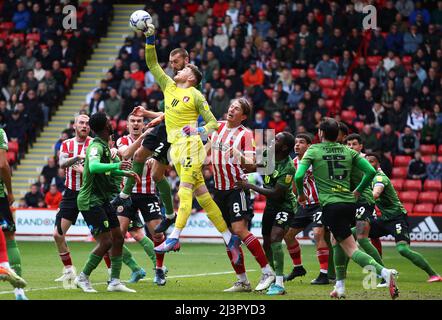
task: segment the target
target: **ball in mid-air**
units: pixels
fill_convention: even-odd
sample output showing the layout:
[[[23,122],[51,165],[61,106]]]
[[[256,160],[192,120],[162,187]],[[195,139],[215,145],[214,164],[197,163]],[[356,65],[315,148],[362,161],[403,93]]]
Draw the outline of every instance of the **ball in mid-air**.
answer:
[[[135,31],[140,31],[144,32],[147,28],[147,24],[151,24],[152,23],[152,19],[149,13],[143,10],[137,10],[131,14],[129,24],[130,28],[134,30]]]

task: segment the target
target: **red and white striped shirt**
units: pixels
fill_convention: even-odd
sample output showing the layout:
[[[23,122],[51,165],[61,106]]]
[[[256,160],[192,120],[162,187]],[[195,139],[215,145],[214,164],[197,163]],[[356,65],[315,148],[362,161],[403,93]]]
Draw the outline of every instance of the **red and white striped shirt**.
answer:
[[[136,183],[132,190],[132,193],[145,194],[156,194],[155,184],[152,175],[152,160],[147,160],[141,177],[141,184]],[[129,134],[118,139],[117,143],[117,147],[119,151],[123,150],[135,142],[135,141]],[[127,181],[125,177],[124,182]]]
[[[62,144],[60,148],[60,157],[69,158],[75,157],[81,155],[81,154],[85,155],[86,150],[90,143],[93,139],[88,136],[84,142],[78,142],[76,137],[69,139],[65,140]],[[65,181],[65,186],[73,191],[80,191],[82,183],[82,174],[74,170],[72,166],[65,169],[66,178]]]
[[[310,166],[307,171],[304,177],[304,193],[307,197],[307,204],[310,205],[319,204],[318,191],[314,179],[312,166]],[[293,161],[294,161],[294,165],[296,169],[298,168],[299,160],[297,156]]]
[[[220,125],[218,131],[213,133],[211,137],[211,160],[214,171],[215,188],[218,190],[230,190],[234,189],[236,180],[237,181],[245,178],[245,174],[240,165],[239,161],[235,161],[233,158],[227,157],[226,152],[230,147],[233,147],[245,154],[255,153],[255,145],[252,131],[241,125],[235,128],[228,128],[226,121],[219,121]]]

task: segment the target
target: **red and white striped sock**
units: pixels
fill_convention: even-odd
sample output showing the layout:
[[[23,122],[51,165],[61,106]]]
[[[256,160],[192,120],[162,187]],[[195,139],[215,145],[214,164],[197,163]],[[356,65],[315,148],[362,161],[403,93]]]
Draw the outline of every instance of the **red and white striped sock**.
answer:
[[[242,242],[244,243],[255,258],[261,268],[265,268],[268,264],[268,261],[263,249],[258,239],[251,233],[249,233]]]
[[[6,240],[3,232],[0,226],[0,264],[2,264],[6,265],[8,262],[8,257],[6,244]]]
[[[237,265],[235,265],[232,261],[232,254],[230,250],[226,246],[226,251],[232,266],[235,271],[236,274],[239,275],[243,274],[246,272],[245,268],[244,259],[244,255],[241,247],[239,248],[241,253],[241,260],[239,264]]]
[[[298,266],[302,265],[301,252],[300,245],[299,247],[299,243],[295,238],[295,244],[292,246],[288,246],[287,248],[292,260],[294,266]]]
[[[329,252],[329,248],[327,247],[321,247],[323,248],[318,248],[316,252],[317,253],[317,257],[320,265],[320,272],[323,273],[327,274],[328,272],[328,266]]]
[[[111,260],[108,253],[106,253],[103,257],[104,260],[108,269],[112,268],[111,267]]]
[[[376,248],[379,253],[379,254],[382,258],[382,244],[380,239],[378,238],[370,238],[371,242],[375,248]]]
[[[72,261],[69,250],[68,252],[60,253],[59,255],[63,264],[65,268],[69,268],[72,267]]]
[[[165,253],[155,253],[156,257],[156,268],[160,269],[161,267],[162,269],[163,265]],[[154,245],[155,247],[161,244],[165,240],[164,233],[161,240],[162,241],[158,241],[154,240]]]

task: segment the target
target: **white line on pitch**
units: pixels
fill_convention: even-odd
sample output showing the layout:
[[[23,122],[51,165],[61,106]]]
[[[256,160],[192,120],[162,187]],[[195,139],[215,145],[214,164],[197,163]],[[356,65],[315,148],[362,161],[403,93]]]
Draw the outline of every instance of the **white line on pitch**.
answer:
[[[218,275],[222,275],[236,273],[233,271],[226,271],[224,272],[205,273],[195,274],[183,275],[167,276],[167,279],[185,278],[198,277],[211,276]],[[39,288],[35,288],[25,289],[26,292],[45,291],[59,289],[63,289],[65,288],[58,286],[54,286],[56,287]],[[11,294],[15,292],[13,291],[0,291],[0,295],[7,294]],[[99,282],[97,283],[93,283],[94,286],[101,285],[107,285],[107,282]],[[153,278],[145,278],[140,280],[141,281],[146,281],[153,280]],[[254,272],[258,270],[253,269],[249,269],[251,270],[247,270],[247,272]],[[71,289],[67,289],[65,290],[69,290]]]

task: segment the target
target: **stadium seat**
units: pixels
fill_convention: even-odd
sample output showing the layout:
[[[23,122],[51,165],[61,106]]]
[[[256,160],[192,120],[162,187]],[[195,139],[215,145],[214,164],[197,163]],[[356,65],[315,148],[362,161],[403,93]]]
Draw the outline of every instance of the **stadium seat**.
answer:
[[[8,141],[8,151],[11,152],[18,153],[19,149],[19,145],[18,142],[14,141],[10,141],[9,143]]]
[[[113,120],[110,120],[113,130],[116,130],[117,128],[117,124],[116,120],[112,119]]]
[[[438,155],[441,156],[442,156],[442,143],[440,146],[439,144],[438,151]]]
[[[423,155],[422,157],[422,161],[427,164],[429,164],[431,161],[431,155]]]
[[[437,202],[442,203],[442,193],[440,193],[439,196],[439,201]]]
[[[436,145],[421,145],[420,147],[420,151],[422,154],[423,155],[431,155],[436,153],[437,149],[436,150]]]
[[[26,35],[26,41],[28,41],[32,40],[36,42],[37,43],[41,42],[40,41],[40,34],[38,33],[30,33]]]
[[[0,24],[0,30],[8,31],[8,32],[12,30],[14,27],[14,23],[12,22],[3,22],[1,23]]]
[[[432,203],[436,204],[438,201],[438,192],[436,191],[429,191],[425,192],[421,192],[418,197],[418,202],[421,203]]]
[[[61,68],[61,69],[65,74],[66,75],[65,86],[68,87],[71,82],[72,76],[72,69],[70,68]]]
[[[329,99],[333,99],[333,101],[335,97],[336,98],[339,94],[338,90],[336,90],[328,88],[324,88],[323,91],[324,95]]]
[[[324,78],[319,80],[318,85],[323,89],[327,88],[332,89],[334,87],[335,81],[332,79],[328,78]]]
[[[412,61],[412,57],[410,56],[403,56],[402,61],[402,62],[404,65],[405,66],[411,66]]]
[[[342,121],[349,123],[352,123],[355,118],[356,120],[357,115],[355,110],[343,110],[341,113],[341,117]]]
[[[360,132],[364,126],[364,122],[360,121],[357,121],[353,124]]]
[[[441,213],[442,215],[442,204],[437,204],[434,206],[433,213]]]
[[[379,62],[380,61],[382,60],[382,56],[369,56],[366,61],[367,65],[371,68],[376,68]]]
[[[343,79],[336,79],[335,82],[335,88],[338,89],[344,86],[345,80]]]
[[[413,212],[414,204],[415,203],[405,202],[407,203],[403,203],[404,208],[406,209],[408,213],[409,213]]]
[[[424,183],[424,191],[433,191],[442,192],[442,182],[438,180],[426,180]]]
[[[272,94],[273,90],[271,89],[265,89],[264,92],[269,99],[273,98],[272,97]]]
[[[421,204],[416,204],[413,209],[413,212],[416,213],[431,213],[433,212],[434,204],[430,203],[423,203]]]
[[[403,189],[403,185],[405,181],[404,179],[392,179],[390,180],[392,184],[396,191],[402,191]]]
[[[401,201],[401,202],[405,202],[416,203],[419,193],[416,191],[401,191],[398,196]]]
[[[395,179],[405,179],[407,177],[407,173],[408,169],[405,167],[394,167],[392,171],[392,177]]]
[[[266,203],[265,201],[255,201],[254,204],[254,210],[257,211],[263,211],[265,207]]]
[[[422,184],[421,180],[406,180],[403,186],[403,190],[406,191],[421,191],[422,189]]]
[[[10,41],[11,41],[16,38],[20,40],[20,42],[24,42],[25,38],[25,35],[22,33],[13,33],[9,35],[9,37]]]
[[[410,156],[399,155],[394,158],[394,166],[397,167],[408,167],[409,162],[412,160],[412,157]]]
[[[328,110],[329,109],[334,109],[335,103],[336,102],[332,99],[327,99],[325,102],[325,104]]]
[[[302,69],[298,69],[294,68],[292,70],[291,68],[291,73],[293,78],[298,78],[300,76],[301,70]]]
[[[118,123],[117,130],[120,134],[120,132],[124,132],[126,130],[127,126],[127,121],[125,120],[120,120]]]
[[[12,165],[16,163],[17,159],[16,153],[8,151],[7,154],[7,160],[10,165]]]
[[[307,70],[307,76],[312,79],[316,79],[317,74],[316,73],[315,69],[311,68]]]

